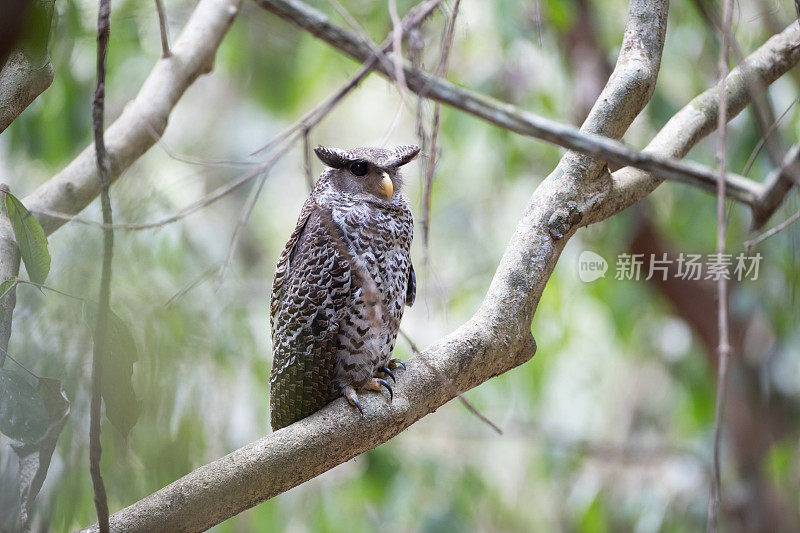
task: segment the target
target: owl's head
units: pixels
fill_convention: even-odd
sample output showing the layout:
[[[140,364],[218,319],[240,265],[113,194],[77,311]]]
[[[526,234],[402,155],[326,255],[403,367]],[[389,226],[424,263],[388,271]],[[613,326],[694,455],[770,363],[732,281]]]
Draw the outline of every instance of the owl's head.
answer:
[[[318,146],[314,150],[319,159],[330,168],[324,174],[334,190],[347,193],[367,193],[388,201],[401,190],[402,184],[399,168],[414,159],[419,153],[419,146],[404,145],[388,149],[365,147],[346,150]]]

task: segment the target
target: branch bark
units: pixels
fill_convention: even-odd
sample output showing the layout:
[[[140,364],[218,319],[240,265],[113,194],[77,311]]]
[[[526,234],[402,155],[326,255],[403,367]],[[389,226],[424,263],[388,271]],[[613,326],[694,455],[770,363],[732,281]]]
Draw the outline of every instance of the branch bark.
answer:
[[[21,17],[14,13],[16,8],[3,4],[5,24],[0,24],[0,29],[6,33],[0,40],[12,37],[12,42],[17,36],[18,30],[22,30],[22,38],[18,48],[13,50],[5,57],[6,50],[0,51],[0,133],[6,129],[35,99],[51,85],[54,77],[54,70],[47,52],[47,48],[55,0],[37,0],[28,3]],[[38,28],[34,36],[25,31],[24,26],[46,24],[47,28]]]
[[[354,417],[348,402],[341,398],[309,417],[269,435],[195,471],[110,517],[113,530],[135,531],[200,531],[316,476],[389,439],[462,392],[529,360],[537,347],[529,329],[539,298],[566,242],[577,228],[569,209],[599,176],[604,176],[602,164],[591,158],[567,154],[556,172],[542,182],[533,195],[499,265],[483,304],[469,321],[418,356],[411,358],[395,390],[394,403],[387,405],[384,399],[371,394],[363,398],[364,417]],[[619,96],[614,102],[598,102],[584,125],[585,130],[621,136],[652,94],[660,61],[666,24],[667,0],[632,0],[626,34],[617,67],[604,92]],[[555,238],[554,226],[562,232]],[[85,531],[97,531],[95,525]]]
[[[23,111],[43,92],[50,86],[54,78],[54,69],[48,56],[41,62],[29,58],[20,48],[12,51],[0,73],[0,132],[4,131],[13,121]]]
[[[134,100],[128,104],[120,117],[106,129],[105,138],[109,159],[109,177],[112,182],[128,167],[154,144],[166,128],[170,113],[185,91],[200,75],[211,71],[216,51],[240,8],[241,0],[201,0],[172,49],[171,57],[159,59]],[[48,235],[64,224],[65,220],[46,215],[40,209],[75,214],[85,208],[101,192],[95,159],[95,151],[93,143],[58,174],[37,188],[23,199],[23,203],[36,217]]]

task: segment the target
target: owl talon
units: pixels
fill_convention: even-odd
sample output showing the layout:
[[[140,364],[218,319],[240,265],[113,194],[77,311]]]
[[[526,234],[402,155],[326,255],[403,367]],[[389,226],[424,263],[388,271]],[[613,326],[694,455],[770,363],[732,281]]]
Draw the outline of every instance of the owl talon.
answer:
[[[367,384],[364,388],[375,391],[380,391],[382,386],[387,389],[390,395],[390,404],[393,400],[393,391],[391,387],[387,381],[383,379],[379,378],[372,378]]]
[[[393,383],[396,383],[396,379],[392,371],[388,368],[384,366],[379,368],[378,369],[378,373],[382,374],[389,377],[393,380]],[[380,376],[383,377],[385,376]]]
[[[352,386],[347,386],[344,391],[344,395],[347,399],[349,403],[357,408],[363,417],[364,413],[363,409],[360,404],[356,393]]]
[[[388,365],[387,365],[389,369],[393,370],[398,367],[402,367],[404,371],[405,369],[406,371],[406,364],[401,360],[396,358],[389,360]]]

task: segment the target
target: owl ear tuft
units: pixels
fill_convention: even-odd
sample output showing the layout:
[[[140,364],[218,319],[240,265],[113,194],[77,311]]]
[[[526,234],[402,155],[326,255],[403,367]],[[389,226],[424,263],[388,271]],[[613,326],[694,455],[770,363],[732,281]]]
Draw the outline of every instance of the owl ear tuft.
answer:
[[[406,164],[413,160],[418,155],[420,148],[415,145],[402,145],[394,148],[392,152],[388,166],[394,167],[398,167]]]
[[[345,151],[337,149],[320,146],[316,146],[314,151],[320,160],[326,165],[332,168],[342,168],[351,162]]]

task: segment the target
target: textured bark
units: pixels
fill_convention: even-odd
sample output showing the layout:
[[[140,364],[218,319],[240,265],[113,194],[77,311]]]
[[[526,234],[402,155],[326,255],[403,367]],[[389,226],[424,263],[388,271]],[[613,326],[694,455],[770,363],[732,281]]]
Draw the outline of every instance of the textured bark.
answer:
[[[42,62],[33,60],[25,55],[20,49],[11,52],[5,64],[0,72],[0,132],[4,131],[22,111],[26,109],[30,103],[50,86],[54,78],[54,70],[49,58],[45,58]]]
[[[54,70],[47,53],[47,47],[55,0],[36,0],[29,2],[13,2],[9,5],[0,2],[0,10],[3,14],[3,19],[0,23],[0,87],[0,133],[4,131],[37,97],[49,87],[54,77]],[[35,37],[26,34],[26,26],[46,24],[46,31],[37,31]],[[5,50],[10,45],[17,45],[17,49]]]

